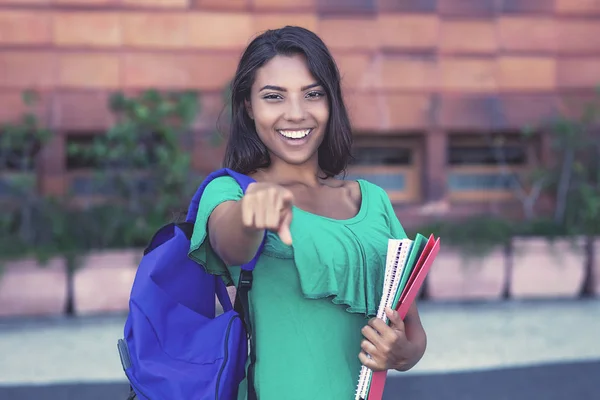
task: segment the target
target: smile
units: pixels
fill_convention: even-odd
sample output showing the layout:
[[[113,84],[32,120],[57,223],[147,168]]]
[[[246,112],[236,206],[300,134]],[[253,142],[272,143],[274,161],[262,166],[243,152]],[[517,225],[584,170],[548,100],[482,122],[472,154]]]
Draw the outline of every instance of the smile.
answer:
[[[292,139],[296,140],[305,138],[306,137],[311,133],[313,129],[311,128],[312,129],[294,130],[277,130],[279,134],[283,136],[288,139]]]

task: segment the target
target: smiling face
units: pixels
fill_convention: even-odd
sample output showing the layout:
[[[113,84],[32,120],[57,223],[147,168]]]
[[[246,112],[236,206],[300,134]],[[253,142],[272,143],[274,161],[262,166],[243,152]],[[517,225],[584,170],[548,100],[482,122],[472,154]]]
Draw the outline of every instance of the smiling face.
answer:
[[[257,70],[249,99],[246,103],[246,108],[255,125],[258,136],[269,151],[272,161],[282,161],[288,164],[297,165],[318,161],[318,150],[324,138],[329,118],[329,109],[326,93],[309,71],[304,55],[280,56],[278,55]]]

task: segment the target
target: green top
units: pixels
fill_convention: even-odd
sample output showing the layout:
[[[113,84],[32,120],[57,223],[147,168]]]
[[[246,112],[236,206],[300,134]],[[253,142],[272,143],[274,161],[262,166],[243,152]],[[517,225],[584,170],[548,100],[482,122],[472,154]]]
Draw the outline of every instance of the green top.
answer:
[[[250,315],[255,343],[256,360],[255,369],[255,387],[260,400],[348,399],[353,399],[361,365],[358,355],[362,338],[361,329],[369,318],[376,315],[382,291],[388,239],[407,237],[394,212],[386,193],[382,188],[363,180],[358,180],[363,198],[358,214],[349,219],[339,220],[319,216],[294,207],[292,223],[290,228],[294,244],[291,248],[282,243],[276,234],[269,232],[265,246],[254,271],[253,286],[249,293]],[[227,267],[211,248],[207,236],[207,220],[214,208],[224,201],[242,199],[243,193],[233,178],[226,176],[217,178],[208,184],[202,197],[191,242],[190,257],[206,266],[211,273],[220,275],[227,285],[237,284],[241,267]],[[245,382],[241,387],[239,399],[246,399]]]

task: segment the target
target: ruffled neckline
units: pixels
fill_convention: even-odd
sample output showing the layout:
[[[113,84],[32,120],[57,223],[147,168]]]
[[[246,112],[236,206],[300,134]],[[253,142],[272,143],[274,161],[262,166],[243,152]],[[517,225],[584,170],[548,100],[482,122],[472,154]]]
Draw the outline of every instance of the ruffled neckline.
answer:
[[[377,201],[375,190],[364,181],[360,181],[362,197],[360,209],[355,216],[344,220],[325,217],[295,207],[291,229],[294,243],[299,243],[298,247],[286,245],[280,241],[276,233],[269,232],[263,251],[264,255],[274,258],[293,260],[298,276],[303,297],[310,299],[330,298],[333,303],[345,306],[347,312],[364,314],[366,318],[376,315],[383,284],[388,239],[393,235],[385,207]]]

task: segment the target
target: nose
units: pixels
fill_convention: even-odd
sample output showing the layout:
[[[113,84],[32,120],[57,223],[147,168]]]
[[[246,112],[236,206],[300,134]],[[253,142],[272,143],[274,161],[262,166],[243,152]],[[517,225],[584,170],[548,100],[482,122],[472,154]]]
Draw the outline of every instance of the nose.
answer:
[[[294,96],[291,96],[288,101],[284,116],[285,119],[291,122],[298,122],[303,121],[306,117],[306,110],[302,100]]]

